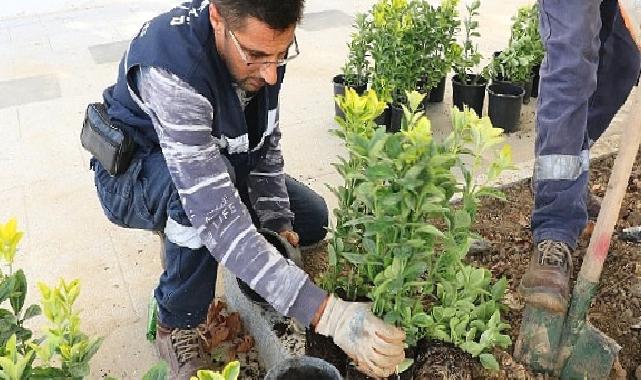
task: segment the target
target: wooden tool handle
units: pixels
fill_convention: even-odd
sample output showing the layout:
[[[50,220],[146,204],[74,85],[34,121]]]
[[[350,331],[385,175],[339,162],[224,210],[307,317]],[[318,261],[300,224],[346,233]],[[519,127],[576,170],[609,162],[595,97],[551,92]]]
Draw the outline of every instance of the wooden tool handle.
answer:
[[[631,99],[632,103],[630,109],[621,138],[619,149],[609,180],[605,196],[603,200],[596,224],[580,271],[579,276],[591,282],[598,282],[608,252],[613,231],[620,211],[622,200],[625,195],[630,175],[641,141],[641,89],[637,88]]]

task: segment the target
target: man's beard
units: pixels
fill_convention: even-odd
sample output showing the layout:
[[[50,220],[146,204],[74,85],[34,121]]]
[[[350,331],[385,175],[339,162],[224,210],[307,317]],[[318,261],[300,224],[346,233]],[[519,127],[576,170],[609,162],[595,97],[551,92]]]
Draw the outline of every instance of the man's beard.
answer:
[[[251,76],[241,80],[235,79],[235,81],[239,87],[245,91],[250,92],[257,92],[263,87],[267,85],[267,83],[263,78],[257,77],[251,77]]]

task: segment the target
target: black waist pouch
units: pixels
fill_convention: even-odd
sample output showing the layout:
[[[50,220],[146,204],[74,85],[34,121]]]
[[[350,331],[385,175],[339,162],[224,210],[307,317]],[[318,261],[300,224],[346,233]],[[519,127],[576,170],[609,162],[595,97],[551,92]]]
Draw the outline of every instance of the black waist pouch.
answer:
[[[85,117],[80,137],[82,146],[93,155],[108,172],[113,176],[124,172],[128,168],[136,148],[136,146],[132,138],[125,133],[119,123],[112,121],[107,113],[106,107],[101,103],[91,103],[87,108]]]

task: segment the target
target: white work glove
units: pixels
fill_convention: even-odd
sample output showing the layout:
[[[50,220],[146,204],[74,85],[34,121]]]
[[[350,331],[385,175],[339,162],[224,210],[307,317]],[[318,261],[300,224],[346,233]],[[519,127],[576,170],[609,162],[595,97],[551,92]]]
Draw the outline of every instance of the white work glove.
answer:
[[[396,368],[404,359],[404,344],[405,334],[401,329],[386,324],[372,313],[368,303],[347,302],[330,295],[324,311],[316,327],[316,332],[322,335],[333,337],[334,342],[354,361],[360,371],[373,377],[386,377],[394,373]]]

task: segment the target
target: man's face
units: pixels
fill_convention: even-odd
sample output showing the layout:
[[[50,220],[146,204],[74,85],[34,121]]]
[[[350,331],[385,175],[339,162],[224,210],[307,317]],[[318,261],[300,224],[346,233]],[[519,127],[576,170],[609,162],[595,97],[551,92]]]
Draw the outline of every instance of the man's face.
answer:
[[[274,62],[284,58],[288,49],[294,38],[295,24],[284,30],[274,30],[264,23],[255,18],[251,17],[244,20],[241,26],[230,30],[230,25],[223,19],[214,5],[210,3],[210,20],[214,29],[217,50],[225,62],[236,83],[245,91],[254,92],[258,91],[267,84],[275,84],[277,80],[277,66]],[[272,62],[263,64],[259,62]]]

